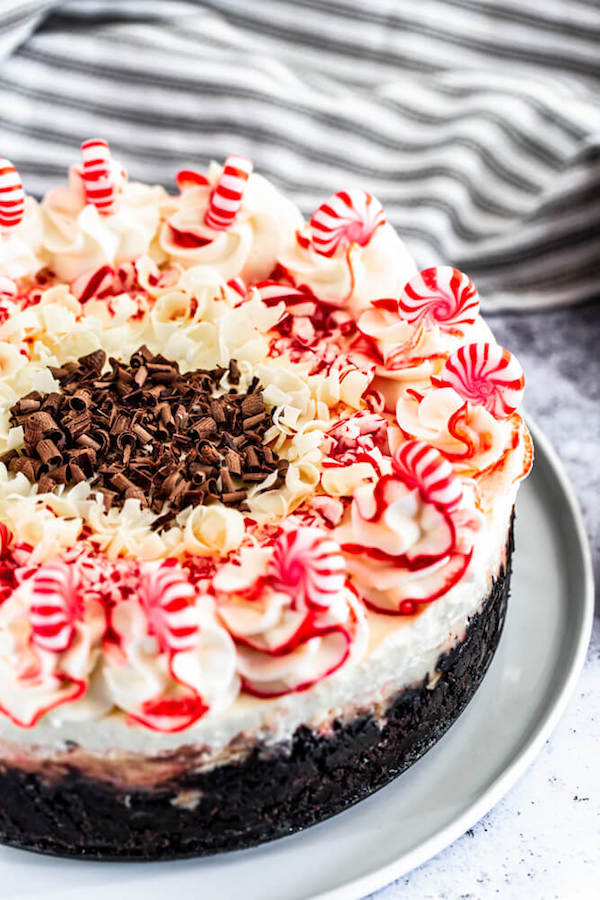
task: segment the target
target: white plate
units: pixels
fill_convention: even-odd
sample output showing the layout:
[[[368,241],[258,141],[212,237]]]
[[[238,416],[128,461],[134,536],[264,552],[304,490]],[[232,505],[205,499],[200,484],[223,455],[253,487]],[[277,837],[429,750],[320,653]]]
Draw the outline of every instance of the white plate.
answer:
[[[504,795],[538,752],[563,710],[582,666],[591,630],[593,610],[593,588],[589,552],[577,505],[561,466],[546,439],[535,427],[536,463],[531,476],[520,491],[517,506],[516,559],[512,594],[504,634],[498,651],[483,684],[463,716],[421,761],[383,790],[340,815],[301,834],[254,849],[201,860],[149,864],[99,863],[61,860],[0,848],[0,898],[11,897],[62,900],[83,896],[86,900],[155,900],[195,898],[243,898],[247,900],[349,900],[375,890],[434,855],[468,829]]]

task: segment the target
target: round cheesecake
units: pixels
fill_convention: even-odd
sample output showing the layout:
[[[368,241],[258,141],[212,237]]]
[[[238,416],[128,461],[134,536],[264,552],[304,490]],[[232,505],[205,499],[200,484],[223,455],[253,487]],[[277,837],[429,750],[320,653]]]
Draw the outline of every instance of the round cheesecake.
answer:
[[[178,193],[129,181],[103,140],[86,141],[65,187],[50,191],[40,204],[25,194],[14,166],[0,162],[0,841],[47,853],[102,859],[159,859],[200,855],[255,845],[319,822],[375,791],[416,761],[460,715],[481,682],[501,636],[510,584],[513,510],[518,484],[531,468],[532,446],[518,409],[525,381],[517,359],[497,344],[480,314],[477,291],[469,277],[448,265],[418,270],[375,197],[361,189],[338,191],[308,221],[242,157],[177,175]]]

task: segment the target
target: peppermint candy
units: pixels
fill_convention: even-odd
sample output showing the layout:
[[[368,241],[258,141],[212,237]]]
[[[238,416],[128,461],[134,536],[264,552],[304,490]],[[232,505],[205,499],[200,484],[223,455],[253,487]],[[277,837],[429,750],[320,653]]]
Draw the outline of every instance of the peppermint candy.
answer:
[[[225,230],[232,225],[240,209],[245,188],[253,168],[251,160],[241,156],[232,155],[226,159],[223,171],[211,196],[208,208],[205,217],[205,224],[214,230]]]
[[[239,295],[241,299],[245,299],[247,292],[247,287],[243,279],[239,276],[230,279],[227,283],[228,288],[229,287]]]
[[[144,610],[148,621],[148,630],[157,640],[161,652],[173,653],[193,649],[197,644],[199,630],[194,603],[195,590],[175,561],[169,559],[160,565],[147,564],[140,576],[139,602]]]
[[[22,221],[25,207],[25,193],[18,172],[9,160],[5,158],[0,158],[0,227],[7,228],[15,227]]]
[[[334,194],[316,210],[310,221],[312,245],[319,254],[328,257],[334,256],[339,249],[345,250],[354,243],[364,247],[370,241],[376,229],[386,221],[383,208],[375,197],[361,189],[354,189],[349,191],[341,191]]]
[[[392,462],[394,473],[408,488],[418,488],[426,500],[447,511],[455,508],[460,504],[463,493],[461,481],[456,475],[451,465],[436,448],[422,441],[409,441],[395,451]]]
[[[73,567],[62,562],[57,561],[44,564],[35,572],[29,583],[30,592],[29,619],[32,630],[32,643],[41,649],[55,653],[64,652],[70,647],[74,637],[76,621],[82,618],[83,605]]]
[[[115,212],[116,186],[111,167],[111,155],[108,143],[101,139],[92,139],[84,141],[81,146],[83,165],[82,175],[87,203],[94,205],[101,215],[109,215]]]
[[[432,376],[432,383],[437,387],[451,387],[468,402],[482,406],[496,418],[507,418],[516,411],[521,401],[524,390],[524,375],[520,363],[509,351],[495,344],[489,343],[473,343],[461,347],[449,356],[439,376]]]
[[[275,543],[268,573],[273,587],[289,595],[292,599],[292,607],[297,610],[314,609],[324,611],[345,587],[346,569],[345,561],[338,544],[326,534],[315,527],[307,526],[283,533]]]
[[[476,288],[469,277],[455,268],[448,266],[426,268],[406,284],[399,299],[399,311],[404,319],[413,324],[423,324],[429,327],[436,325],[443,331],[449,332],[456,331],[463,332],[464,326],[475,323],[479,310],[479,300]]]
[[[253,285],[258,291],[261,299],[266,306],[272,307],[283,301],[289,313],[296,316],[309,316],[314,315],[316,308],[316,299],[304,290],[300,289],[272,280],[266,280]]]

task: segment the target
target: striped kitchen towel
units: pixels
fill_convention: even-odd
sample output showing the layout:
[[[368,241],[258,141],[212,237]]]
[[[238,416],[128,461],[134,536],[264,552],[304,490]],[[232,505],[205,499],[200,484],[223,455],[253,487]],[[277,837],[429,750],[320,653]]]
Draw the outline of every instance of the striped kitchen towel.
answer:
[[[172,185],[177,168],[200,166],[234,151],[253,157],[256,168],[292,194],[307,215],[332,191],[360,184],[375,193],[422,266],[449,261],[473,275],[489,311],[566,304],[600,296],[600,5],[592,0],[220,0],[0,0],[0,152],[14,160],[29,191],[40,194],[63,179],[83,137],[104,136],[132,177]]]

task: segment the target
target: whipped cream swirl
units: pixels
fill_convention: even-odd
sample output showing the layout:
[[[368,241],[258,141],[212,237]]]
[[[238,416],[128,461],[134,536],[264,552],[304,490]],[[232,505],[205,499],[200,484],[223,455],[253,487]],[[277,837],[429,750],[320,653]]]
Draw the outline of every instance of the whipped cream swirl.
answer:
[[[182,182],[181,196],[168,199],[161,208],[161,216],[164,221],[160,231],[160,247],[169,258],[185,266],[198,265],[209,266],[217,271],[225,281],[238,277],[247,282],[257,281],[268,277],[274,268],[279,250],[292,240],[296,229],[302,226],[302,218],[298,209],[261,176],[254,174],[250,176],[244,191],[240,209],[231,225],[225,229],[219,230],[209,227],[204,221],[211,197],[222,171],[221,167],[213,163],[209,170],[208,178],[198,178],[193,182]]]

